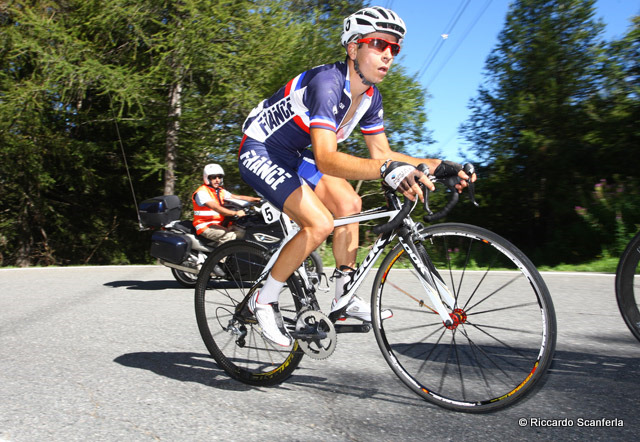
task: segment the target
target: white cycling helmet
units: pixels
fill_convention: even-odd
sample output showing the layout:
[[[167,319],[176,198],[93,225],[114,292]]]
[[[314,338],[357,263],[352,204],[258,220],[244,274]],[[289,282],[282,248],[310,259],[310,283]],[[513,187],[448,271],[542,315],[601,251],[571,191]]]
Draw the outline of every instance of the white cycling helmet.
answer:
[[[225,174],[223,169],[219,164],[215,164],[211,163],[213,164],[208,164],[204,167],[203,174],[203,180],[206,185],[211,185],[211,183],[209,179],[208,178],[209,175],[220,175],[224,176]]]
[[[375,32],[385,32],[395,35],[398,39],[398,44],[401,45],[406,33],[406,26],[403,20],[395,13],[389,9],[377,6],[362,9],[344,19],[344,23],[341,41],[344,48],[351,42],[360,36]]]

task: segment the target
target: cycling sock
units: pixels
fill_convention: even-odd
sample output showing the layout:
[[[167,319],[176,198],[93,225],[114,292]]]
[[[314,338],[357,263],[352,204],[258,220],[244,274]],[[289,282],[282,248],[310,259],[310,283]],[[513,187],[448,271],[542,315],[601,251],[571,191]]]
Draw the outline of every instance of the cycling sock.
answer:
[[[284,285],[284,282],[281,282],[274,279],[271,274],[269,274],[264,284],[260,290],[256,302],[263,304],[269,304],[274,302],[278,302],[280,291]]]
[[[354,269],[348,266],[342,266],[335,269],[332,277],[335,281],[335,292],[334,297],[337,302],[340,299],[344,293],[344,286],[349,280]]]

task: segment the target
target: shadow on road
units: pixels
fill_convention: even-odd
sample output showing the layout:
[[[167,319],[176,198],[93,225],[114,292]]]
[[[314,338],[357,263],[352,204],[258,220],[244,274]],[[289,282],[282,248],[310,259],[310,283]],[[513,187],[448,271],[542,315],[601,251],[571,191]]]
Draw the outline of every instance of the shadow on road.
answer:
[[[640,376],[640,358],[627,358],[598,355],[583,352],[557,351],[552,366],[544,380],[542,389],[549,389],[557,394],[580,391],[584,394],[597,393],[597,390],[606,390],[607,394],[622,400],[634,400],[637,389],[637,380]],[[158,375],[186,382],[195,382],[223,390],[238,391],[250,391],[258,389],[232,379],[206,354],[179,352],[139,352],[120,356],[113,361],[125,366],[148,370]],[[412,396],[404,389],[398,390],[399,381],[389,384],[394,378],[390,370],[388,379],[372,379],[367,374],[360,372],[349,373],[349,367],[345,366],[339,374],[339,383],[335,379],[335,373],[327,373],[327,377],[304,374],[304,359],[300,368],[284,383],[272,388],[287,388],[287,385],[301,387],[325,393],[408,404],[408,398]],[[425,402],[416,396],[412,398],[417,406],[424,406]]]
[[[147,281],[133,280],[123,280],[121,281],[113,281],[102,284],[105,286],[115,288],[120,288],[124,287],[128,290],[149,290],[153,291],[171,289],[181,289],[194,291],[194,288],[188,288],[181,285],[176,280]],[[240,282],[246,288],[252,288],[253,282],[231,281],[222,280],[210,282],[208,287],[213,288],[237,288]]]
[[[116,358],[113,362],[129,367],[148,370],[161,376],[185,382],[195,382],[225,390],[240,391],[250,390],[254,387],[234,381],[224,371],[220,370],[210,356],[205,354],[182,352],[139,352],[122,355]]]
[[[229,377],[224,371],[219,368],[209,355],[183,352],[178,353],[164,352],[140,352],[121,355],[113,361],[124,366],[148,370],[161,376],[185,382],[195,382],[222,390],[237,391],[253,391],[261,388],[244,384]],[[324,377],[300,374],[295,374],[283,383],[270,388],[287,388],[288,385],[309,388],[316,390],[365,399],[375,399],[407,405],[407,395],[389,393],[389,388],[376,388],[375,385],[384,385],[379,380],[362,383],[363,374],[355,372],[346,380],[343,371],[340,383],[329,381]],[[424,405],[423,401],[416,397],[416,405]]]
[[[115,281],[104,283],[104,286],[115,288],[119,288],[124,287],[129,290],[161,290],[181,288],[188,290],[194,290],[192,289],[187,289],[174,280],[150,281],[128,280],[124,280],[122,281]]]

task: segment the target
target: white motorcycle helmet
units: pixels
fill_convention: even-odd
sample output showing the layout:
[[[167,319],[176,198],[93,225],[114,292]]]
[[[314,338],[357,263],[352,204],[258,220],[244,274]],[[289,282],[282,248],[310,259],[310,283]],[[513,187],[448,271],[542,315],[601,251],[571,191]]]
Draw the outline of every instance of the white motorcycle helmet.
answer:
[[[360,36],[376,32],[383,32],[392,34],[396,36],[401,46],[406,33],[406,26],[403,20],[392,10],[377,6],[364,8],[358,11],[344,19],[344,24],[341,39],[342,44],[346,49],[346,46]]]
[[[213,164],[208,164],[204,167],[203,174],[203,178],[204,184],[208,185],[212,185],[208,177],[211,175],[220,175],[224,176],[225,174],[223,168],[218,164],[217,164],[211,163]]]

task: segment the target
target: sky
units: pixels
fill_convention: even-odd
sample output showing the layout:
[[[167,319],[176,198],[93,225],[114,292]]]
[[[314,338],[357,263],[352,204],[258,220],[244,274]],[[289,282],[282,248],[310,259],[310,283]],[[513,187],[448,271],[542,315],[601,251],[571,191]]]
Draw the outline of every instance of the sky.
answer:
[[[476,96],[483,79],[483,70],[487,56],[497,44],[497,35],[503,30],[510,0],[378,0],[370,3],[389,8],[400,14],[407,26],[407,36],[400,54],[395,61],[405,67],[410,75],[418,74],[418,79],[430,95],[426,103],[427,127],[436,143],[429,146],[429,153],[441,152],[441,158],[459,161],[472,157],[466,141],[457,134],[459,125],[467,119],[470,113],[467,107],[470,99]],[[640,13],[640,0],[597,0],[596,5],[596,17],[601,18],[607,27],[602,37],[608,41],[622,37],[627,31],[632,16]],[[444,40],[442,34],[448,34]]]

